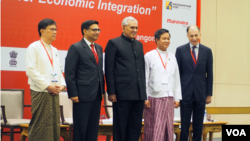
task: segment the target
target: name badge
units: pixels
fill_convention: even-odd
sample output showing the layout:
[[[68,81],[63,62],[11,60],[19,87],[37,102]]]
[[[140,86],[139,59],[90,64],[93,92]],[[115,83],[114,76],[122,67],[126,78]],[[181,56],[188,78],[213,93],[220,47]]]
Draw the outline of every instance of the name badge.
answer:
[[[164,84],[168,84],[168,73],[166,72],[162,72],[161,79],[161,83]]]
[[[52,69],[51,74],[51,82],[58,82],[58,74],[53,70],[55,69]]]

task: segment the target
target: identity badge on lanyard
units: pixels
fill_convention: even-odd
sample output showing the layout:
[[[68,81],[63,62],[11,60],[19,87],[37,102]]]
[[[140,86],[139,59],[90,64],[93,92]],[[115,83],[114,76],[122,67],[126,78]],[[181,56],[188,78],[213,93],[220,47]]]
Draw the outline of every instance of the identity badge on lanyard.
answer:
[[[166,70],[167,66],[167,62],[168,54],[166,51],[166,60],[165,65],[162,58],[158,50],[156,48],[156,52],[157,51],[160,58],[163,66],[165,70],[165,71],[162,72],[161,79],[161,83],[163,84],[167,84],[168,82],[168,74]]]
[[[53,67],[53,60],[52,47],[51,48],[51,58],[45,46],[41,40],[40,38],[40,40],[46,52],[52,66],[51,75],[50,74],[51,80],[51,82],[58,82],[58,74],[56,72]]]

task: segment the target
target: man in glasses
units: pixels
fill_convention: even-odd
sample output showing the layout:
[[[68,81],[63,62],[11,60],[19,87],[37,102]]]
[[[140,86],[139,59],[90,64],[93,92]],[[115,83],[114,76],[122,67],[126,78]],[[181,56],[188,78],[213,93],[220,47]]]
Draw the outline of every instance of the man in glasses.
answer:
[[[144,100],[146,100],[145,71],[145,66],[143,48],[143,44],[135,39],[138,29],[138,22],[135,18],[131,17],[126,17],[122,22],[122,28],[123,32],[120,37],[115,38],[108,41],[105,51],[105,74],[106,78],[108,95],[108,99],[113,103],[113,137],[114,141],[138,141],[141,132],[142,122],[142,117],[144,105]]]
[[[82,23],[81,28],[82,35],[84,36],[82,40],[76,43],[71,45],[69,49],[66,57],[65,66],[65,76],[67,87],[68,92],[68,96],[73,102],[73,120],[74,124],[73,141],[96,141],[99,127],[100,105],[101,107],[102,94],[104,94],[104,87],[103,64],[103,50],[101,46],[93,42],[98,39],[100,31],[98,24],[98,21],[88,20]]]
[[[36,41],[29,45],[26,51],[26,73],[28,77],[28,82],[30,86],[32,109],[31,107],[32,116],[31,121],[29,125],[28,138],[29,141],[60,141],[60,121],[59,98],[59,94],[66,86],[64,78],[61,71],[61,67],[59,59],[59,55],[57,49],[50,44],[55,40],[57,32],[57,28],[55,20],[50,19],[42,19],[38,25],[38,29],[40,40]]]

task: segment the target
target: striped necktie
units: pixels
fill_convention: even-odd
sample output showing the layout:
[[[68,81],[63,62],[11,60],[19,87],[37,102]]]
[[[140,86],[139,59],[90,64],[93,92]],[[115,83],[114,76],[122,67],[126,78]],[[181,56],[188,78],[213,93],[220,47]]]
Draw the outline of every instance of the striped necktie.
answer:
[[[94,49],[94,44],[89,45],[91,46],[91,50],[93,53],[97,63],[98,65],[99,61],[98,56],[95,50]]]

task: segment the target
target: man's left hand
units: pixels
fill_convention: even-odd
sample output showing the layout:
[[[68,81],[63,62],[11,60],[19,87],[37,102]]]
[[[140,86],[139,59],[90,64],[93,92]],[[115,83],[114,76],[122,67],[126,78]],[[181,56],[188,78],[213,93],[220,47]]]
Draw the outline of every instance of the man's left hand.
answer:
[[[65,89],[65,86],[61,85],[57,85],[55,86],[56,88],[56,93],[52,95],[59,95],[59,93]]]
[[[180,104],[179,103],[178,101],[174,101],[174,107],[177,108],[178,108]]]
[[[211,97],[213,96],[208,95],[206,99],[206,104],[210,104],[211,102]]]

